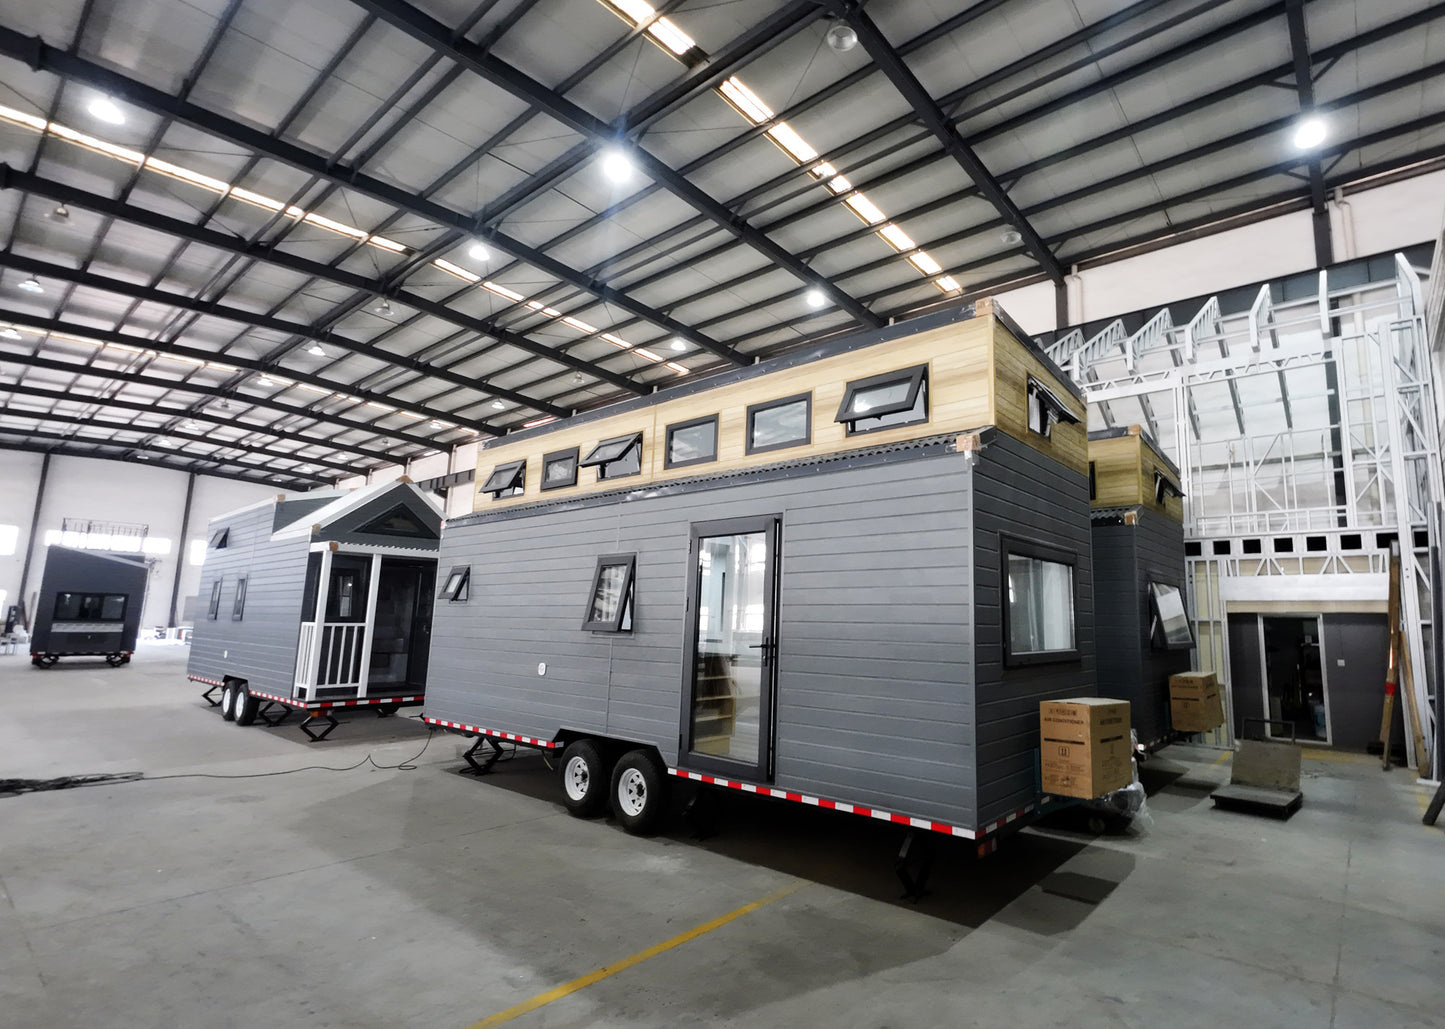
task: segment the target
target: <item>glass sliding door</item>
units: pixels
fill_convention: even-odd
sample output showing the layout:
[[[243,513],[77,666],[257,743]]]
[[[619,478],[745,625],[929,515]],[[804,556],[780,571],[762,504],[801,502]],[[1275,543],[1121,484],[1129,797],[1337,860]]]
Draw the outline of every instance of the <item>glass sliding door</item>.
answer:
[[[682,726],[689,766],[719,770],[744,777],[771,778],[772,729],[777,649],[775,601],[776,595],[778,520],[772,517],[701,523],[693,527],[691,554],[693,570],[689,593],[689,636],[685,667],[689,680]]]

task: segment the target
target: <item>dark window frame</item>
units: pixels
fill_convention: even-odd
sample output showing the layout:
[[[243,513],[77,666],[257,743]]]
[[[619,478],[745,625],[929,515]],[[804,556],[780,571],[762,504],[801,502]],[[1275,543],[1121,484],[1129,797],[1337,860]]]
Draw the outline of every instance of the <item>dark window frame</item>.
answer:
[[[452,567],[448,573],[437,599],[444,599],[450,602],[466,602],[469,598],[470,565],[458,565]]]
[[[716,462],[718,458],[719,442],[719,414],[714,414],[707,416],[666,425],[664,443],[664,468],[669,469]],[[705,456],[682,460],[674,460],[672,456],[673,435],[678,431],[710,424],[713,428],[713,441],[712,452]]]
[[[356,531],[362,533],[385,536],[403,539],[435,538],[435,536],[408,505],[404,503],[397,503],[378,515],[363,522]],[[399,516],[409,523],[406,529],[398,529],[380,525],[383,521]]]
[[[1003,664],[1007,668],[1076,662],[1082,659],[1078,619],[1080,586],[1078,572],[1079,553],[1025,539],[1000,534],[1000,603],[1002,638]],[[1012,603],[1009,598],[1009,566],[1011,556],[1025,557],[1069,566],[1072,596],[1071,609],[1073,647],[1069,650],[1039,651],[1014,654],[1012,648]]]
[[[129,593],[66,591],[56,592],[53,604],[52,615],[52,623],[79,622],[123,622],[129,606]],[[113,617],[107,617],[105,613],[106,604],[109,599],[118,597],[121,601],[121,612]],[[77,598],[73,617],[63,612],[63,602],[66,597]]]
[[[220,549],[228,547],[229,543],[229,526],[219,530],[212,535],[208,543],[208,549]]]
[[[812,440],[813,395],[811,391],[762,402],[748,406],[746,415],[745,436],[745,453],[749,455],[777,450],[810,445]],[[805,415],[804,420],[805,432],[802,438],[757,446],[753,441],[756,414],[795,404],[800,402],[804,404]]]
[[[632,610],[634,598],[636,553],[600,555],[593,573],[582,625],[584,631],[620,634],[632,632]],[[609,619],[594,619],[593,616],[604,569],[625,565],[626,569],[622,585],[621,596],[614,616]]]
[[[642,430],[602,440],[596,444],[585,458],[579,461],[579,467],[595,467],[598,481],[641,475],[643,465],[642,454],[644,435]],[[636,471],[614,473],[609,471],[610,466],[620,462],[630,454],[635,447],[638,453],[638,467]],[[623,443],[627,444],[610,457],[599,459],[598,454],[605,449]]]
[[[494,500],[521,495],[525,490],[525,481],[527,460],[521,460],[508,462],[495,466],[489,476],[478,490],[479,493],[489,493]],[[493,486],[494,480],[499,480],[503,485]]]
[[[541,491],[545,491],[575,486],[578,480],[580,447],[571,448],[548,453],[543,456],[540,487]],[[548,467],[554,463],[568,459],[572,462],[570,477],[567,481],[550,482],[548,478]]]
[[[224,579],[224,576],[216,578],[213,583],[211,596],[208,608],[208,620],[217,620],[219,616],[219,612]]]
[[[1155,502],[1160,505],[1165,505],[1171,496],[1182,498],[1184,495],[1178,485],[1177,485],[1161,472],[1156,469],[1154,473],[1154,492]]]
[[[247,587],[247,576],[238,577],[233,602],[232,621],[242,620],[245,606]]]
[[[1030,433],[1050,440],[1053,426],[1058,423],[1077,424],[1081,421],[1048,386],[1031,374],[1027,380],[1025,395],[1027,428]],[[1035,402],[1036,398],[1038,403],[1039,421],[1037,425],[1035,418]]]
[[[1193,627],[1189,622],[1185,590],[1180,585],[1160,579],[1150,579],[1146,590],[1151,621],[1150,628],[1150,645],[1153,650],[1176,651],[1193,650],[1197,645],[1194,635]],[[1188,642],[1170,641],[1164,626],[1164,619],[1160,613],[1156,590],[1162,587],[1171,589],[1179,595],[1185,618],[1185,628],[1189,636]]]
[[[928,367],[926,363],[848,382],[837,413],[834,420],[845,425],[847,436],[858,435],[906,426],[927,423],[930,418],[928,398]],[[856,400],[857,393],[907,381],[908,387],[904,399],[883,405],[862,416],[846,417]],[[885,424],[858,428],[857,422],[911,411],[919,401],[920,394],[924,397],[920,417]]]

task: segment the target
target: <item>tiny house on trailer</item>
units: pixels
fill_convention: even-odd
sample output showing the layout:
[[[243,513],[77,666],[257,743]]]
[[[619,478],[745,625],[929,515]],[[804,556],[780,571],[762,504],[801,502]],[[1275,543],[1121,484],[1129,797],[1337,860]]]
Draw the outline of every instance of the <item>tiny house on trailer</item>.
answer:
[[[1190,668],[1194,640],[1186,610],[1186,569],[1180,477],[1178,469],[1136,425],[1089,433],[1088,446],[1098,683],[1103,694],[1131,702],[1131,720],[1140,747],[1149,753],[1171,737],[1169,677]]]
[[[32,665],[47,669],[64,656],[102,656],[113,667],[128,663],[135,649],[147,585],[148,567],[143,556],[80,550],[54,545],[48,547],[30,643]]]
[[[965,309],[826,344],[496,440],[479,454],[475,511],[446,523],[439,568],[469,584],[467,596],[438,601],[424,719],[496,746],[500,738],[560,754],[563,801],[575,815],[612,810],[631,832],[653,827],[671,775],[984,841],[1039,803],[1039,701],[1094,692],[1093,610],[1084,400],[1062,372],[988,300]]]
[[[334,709],[370,706],[387,715],[403,705],[420,703],[424,695],[441,513],[440,508],[407,479],[348,491],[326,490],[268,500],[219,517],[210,522],[187,678],[208,686],[203,696],[228,719],[247,726],[259,717],[269,725],[280,724],[295,710],[303,713],[302,729],[313,741],[325,738],[337,725]]]

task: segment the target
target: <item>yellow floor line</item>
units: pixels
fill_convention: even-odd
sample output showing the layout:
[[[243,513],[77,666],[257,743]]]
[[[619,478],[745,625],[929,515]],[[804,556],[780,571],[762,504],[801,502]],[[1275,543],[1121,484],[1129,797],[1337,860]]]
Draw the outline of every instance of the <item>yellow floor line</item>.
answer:
[[[1213,765],[1217,766],[1222,764],[1233,756],[1233,751],[1229,750],[1225,750],[1214,760]]]
[[[791,894],[808,883],[804,880],[797,880],[761,898],[655,945],[474,1023],[466,1029],[481,1029],[502,1024],[578,991],[715,930]]]
[[[1382,759],[1362,754],[1329,750],[1318,748],[1302,747],[1302,757],[1309,760],[1316,760],[1330,762],[1358,764],[1380,764]]]

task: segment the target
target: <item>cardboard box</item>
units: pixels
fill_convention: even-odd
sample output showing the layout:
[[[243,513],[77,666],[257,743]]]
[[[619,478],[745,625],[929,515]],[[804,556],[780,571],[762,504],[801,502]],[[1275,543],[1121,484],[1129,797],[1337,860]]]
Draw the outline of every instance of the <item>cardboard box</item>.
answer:
[[[1180,732],[1200,732],[1212,730],[1224,724],[1225,718],[1222,696],[1220,692],[1216,675],[1211,672],[1188,672],[1170,676],[1171,722],[1174,730]]]
[[[1082,798],[1098,797],[1128,785],[1132,780],[1132,753],[1128,702],[1102,698],[1076,698],[1067,700],[1042,702],[1040,706],[1042,788],[1045,793]]]

